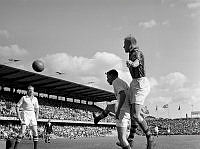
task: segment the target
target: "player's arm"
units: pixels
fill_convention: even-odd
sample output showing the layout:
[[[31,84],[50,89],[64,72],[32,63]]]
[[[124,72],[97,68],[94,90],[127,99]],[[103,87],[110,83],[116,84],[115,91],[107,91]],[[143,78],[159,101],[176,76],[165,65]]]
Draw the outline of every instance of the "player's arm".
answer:
[[[137,59],[133,61],[131,60],[129,60],[126,62],[127,64],[128,69],[130,67],[138,67],[139,65],[139,60]]]
[[[19,110],[21,106],[23,103],[23,96],[16,105],[16,109],[17,117],[20,121],[21,120],[20,111],[21,110]]]
[[[138,67],[140,63],[140,58],[142,53],[140,51],[136,51],[135,53],[131,55],[129,59],[131,59],[126,62],[128,68],[133,67]]]
[[[39,116],[39,108],[36,108],[35,110],[36,116],[36,120],[38,120]]]
[[[123,105],[125,101],[126,95],[124,90],[123,90],[119,92],[120,96],[120,98],[117,109],[116,114],[116,118],[118,118],[121,108]]]
[[[34,104],[35,108],[36,120],[38,120],[39,116],[39,107],[38,100],[36,100],[35,105]]]

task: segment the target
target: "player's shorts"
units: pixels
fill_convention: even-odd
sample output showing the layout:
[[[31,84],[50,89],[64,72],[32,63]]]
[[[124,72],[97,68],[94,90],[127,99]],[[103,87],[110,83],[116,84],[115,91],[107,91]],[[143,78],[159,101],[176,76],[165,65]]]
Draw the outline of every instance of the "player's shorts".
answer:
[[[145,99],[149,93],[150,91],[150,84],[147,78],[146,77],[142,77],[142,78],[133,79],[131,83],[130,84],[130,91],[129,89],[130,95],[130,104],[134,104],[132,103],[143,105],[145,100]]]
[[[116,126],[119,127],[128,127],[130,124],[130,113],[128,113],[122,110],[123,111],[120,111],[119,119],[116,119]]]
[[[21,117],[22,119],[21,124],[23,125],[30,126],[28,125],[33,126],[37,126],[37,122],[36,118],[35,113],[34,111],[22,111],[21,113]]]

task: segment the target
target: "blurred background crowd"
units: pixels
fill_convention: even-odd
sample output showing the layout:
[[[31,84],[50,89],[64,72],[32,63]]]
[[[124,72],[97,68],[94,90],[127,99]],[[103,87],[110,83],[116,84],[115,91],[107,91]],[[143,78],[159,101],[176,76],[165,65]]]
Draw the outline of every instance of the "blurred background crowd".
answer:
[[[74,122],[93,122],[92,112],[101,112],[101,109],[94,105],[91,106],[78,103],[76,104],[68,102],[64,102],[55,100],[49,100],[46,98],[38,98],[39,104],[40,104],[39,119],[64,120],[68,120]],[[106,117],[108,118],[102,120],[101,122],[114,124],[112,125],[84,125],[84,123],[81,125],[74,125],[65,123],[65,124],[57,122],[53,122],[53,134],[58,137],[74,138],[83,137],[92,137],[99,136],[112,135],[112,133],[115,129],[114,122],[115,124],[115,118],[111,116]],[[167,134],[167,130],[169,127],[171,131],[171,135],[200,135],[200,118],[190,118],[170,119],[156,118],[148,116],[146,118],[147,122],[153,134],[155,126],[158,126],[159,130],[159,135],[163,135]],[[1,139],[5,138],[9,136],[16,136],[20,128],[20,124],[16,122],[2,119],[8,117],[16,117],[16,104],[22,95],[18,94],[12,94],[5,92],[0,94],[0,117],[1,121],[0,128],[0,137]],[[42,139],[44,136],[44,123],[38,123],[38,129],[39,135]],[[30,137],[30,131],[31,130],[27,129],[26,137]],[[143,135],[139,127],[137,134]]]

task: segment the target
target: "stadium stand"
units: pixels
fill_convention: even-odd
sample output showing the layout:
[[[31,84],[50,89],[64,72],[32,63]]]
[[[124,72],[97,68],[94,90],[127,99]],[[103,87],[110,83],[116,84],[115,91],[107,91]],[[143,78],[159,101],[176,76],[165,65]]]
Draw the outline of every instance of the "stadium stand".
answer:
[[[94,102],[103,101],[110,101],[114,99],[114,94],[110,92],[90,87],[59,79],[41,75],[3,65],[0,65],[0,123],[1,121],[0,130],[1,132],[0,137],[4,138],[12,136],[13,137],[17,134],[20,126],[18,121],[16,117],[16,109],[15,111],[16,104],[22,96],[26,93],[25,89],[27,85],[31,83],[36,89],[36,95],[38,99],[40,106],[38,125],[39,125],[38,129],[40,137],[43,137],[44,125],[49,118],[52,119],[54,134],[60,137],[68,137],[70,138],[85,137],[102,136],[110,134],[114,128],[114,118],[110,117],[101,122],[99,126],[95,126],[93,123],[92,111],[93,112],[101,111],[102,109],[94,104]],[[28,128],[26,134],[27,138],[28,136]],[[82,100],[85,100],[85,104],[82,103]],[[64,97],[64,101],[63,98],[59,99],[59,97]],[[75,102],[77,98],[79,102]],[[73,99],[68,101],[68,98]]]
[[[63,80],[58,79],[45,76],[10,67],[4,65],[0,65],[0,136],[1,140],[10,136],[14,137],[18,132],[20,127],[19,122],[16,118],[16,109],[15,111],[16,104],[25,92],[24,90],[28,84],[32,84],[37,88],[39,85],[39,89],[35,91],[44,91],[45,94],[39,93],[37,92],[36,97],[37,95],[40,106],[38,125],[39,136],[42,138],[44,137],[44,126],[45,122],[47,122],[49,118],[52,119],[53,129],[54,135],[58,137],[66,137],[72,139],[80,137],[90,137],[110,135],[115,128],[115,121],[113,117],[109,117],[100,122],[98,126],[94,125],[93,122],[92,112],[97,112],[103,110],[94,104],[94,102],[105,101],[110,101],[115,99],[113,93],[81,85]],[[169,119],[155,118],[150,116],[146,117],[148,125],[153,133],[156,125],[159,127],[159,135],[166,135],[168,126],[170,126],[171,131],[171,135],[200,135],[200,118],[191,118]],[[143,135],[139,128],[137,134]],[[66,98],[60,100],[58,97],[62,96]],[[82,99],[86,101],[84,105],[81,101]],[[52,98],[50,95],[55,95],[53,96],[57,98]],[[75,99],[79,99],[79,102],[76,102]],[[26,135],[28,138],[28,129]],[[68,98],[73,99],[68,101]],[[93,104],[89,104],[90,101]]]

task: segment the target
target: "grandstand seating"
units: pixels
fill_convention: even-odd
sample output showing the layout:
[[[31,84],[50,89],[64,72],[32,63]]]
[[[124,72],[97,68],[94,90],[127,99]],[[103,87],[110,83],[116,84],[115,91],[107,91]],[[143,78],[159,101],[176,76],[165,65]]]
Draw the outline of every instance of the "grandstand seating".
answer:
[[[88,121],[93,122],[92,112],[96,112],[101,110],[103,110],[98,107],[94,105],[86,105],[78,103],[64,102],[59,101],[54,99],[51,100],[46,98],[38,98],[39,103],[40,107],[39,114],[39,119],[50,119],[48,118],[55,120],[70,120],[75,122],[78,121],[86,122]],[[111,133],[112,127],[108,127],[80,126],[69,126],[61,125],[58,123],[54,123],[54,134],[59,136],[72,138],[79,137],[85,137],[102,136]],[[0,99],[0,120],[4,117],[16,117],[16,103],[18,102],[22,95],[16,94],[17,93],[6,92],[2,92],[1,90]],[[16,135],[18,130],[19,130],[20,125],[15,122],[4,122],[0,126],[0,132],[1,130],[0,138],[5,137],[10,135],[14,136]],[[42,134],[44,129],[44,125],[41,125],[44,123],[41,123],[38,128],[39,134],[40,136],[44,136]],[[108,122],[114,122],[114,118],[108,117],[109,118],[101,121]],[[27,129],[26,135],[28,135],[28,131]]]
[[[96,112],[102,110],[100,108],[94,105],[86,105],[78,103],[67,102],[61,101],[54,99],[51,100],[47,98],[42,98],[38,98],[40,106],[39,118],[42,119],[65,120],[75,121],[75,123],[79,121],[84,122],[93,122],[92,112],[94,111]],[[166,119],[158,118],[160,119],[152,118],[147,120],[147,122],[150,127],[151,131],[154,132],[154,127],[157,125],[159,128],[159,135],[165,135],[167,131],[168,126],[170,125],[171,135],[200,135],[200,118],[194,118]],[[114,128],[105,126],[101,126],[83,125],[82,126],[78,125],[74,126],[70,125],[62,125],[58,123],[54,123],[53,131],[55,135],[62,137],[74,138],[77,137],[84,137],[103,136],[110,133]],[[15,111],[16,104],[22,95],[14,93],[8,92],[1,92],[0,97],[0,119],[7,117],[16,117],[16,109]],[[19,129],[20,125],[18,123],[11,121],[7,121],[3,120],[5,121],[1,121],[0,130],[1,131],[0,138],[1,138],[9,134],[15,135]],[[111,123],[110,122],[115,123],[114,117],[110,116],[101,122]],[[44,127],[44,123],[40,123],[38,128],[40,136],[42,137]],[[141,130],[138,128],[138,134],[142,134]]]

